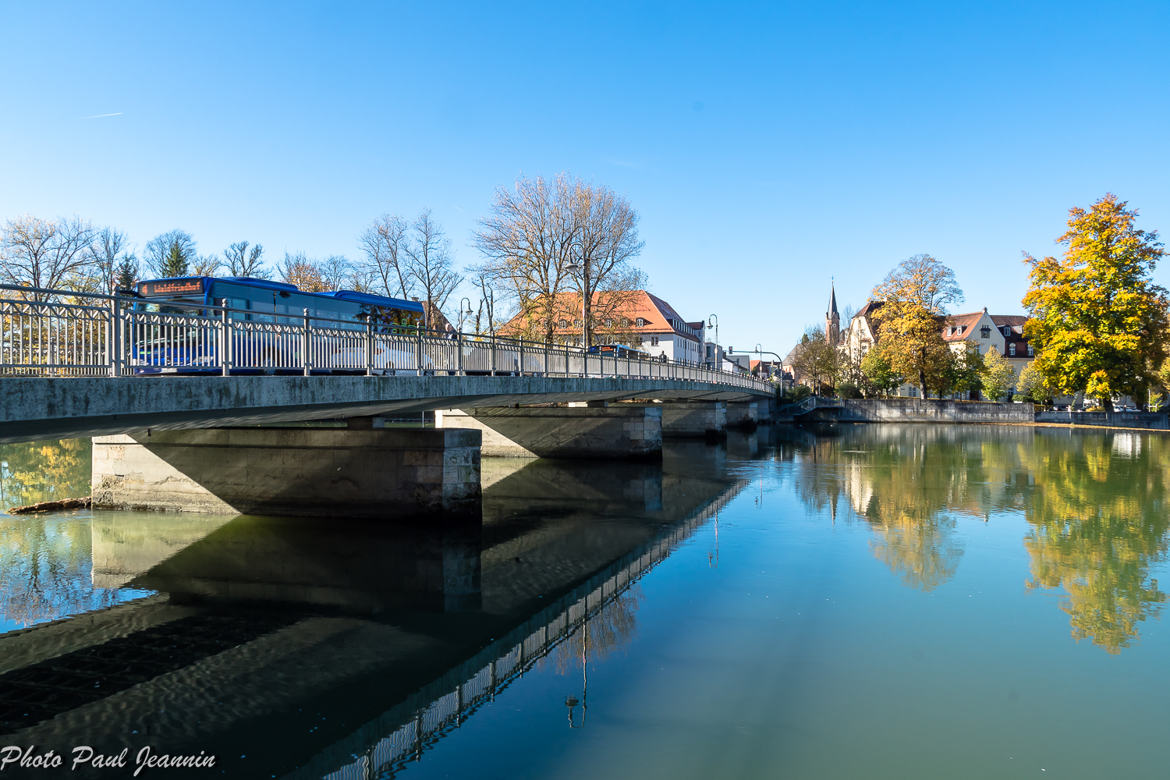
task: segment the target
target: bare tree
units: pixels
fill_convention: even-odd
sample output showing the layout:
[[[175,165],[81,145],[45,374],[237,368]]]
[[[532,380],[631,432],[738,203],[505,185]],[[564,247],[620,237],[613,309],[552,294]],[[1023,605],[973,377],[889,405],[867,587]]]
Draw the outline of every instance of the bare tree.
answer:
[[[213,255],[197,256],[192,262],[190,268],[190,273],[194,276],[215,276],[218,270],[223,264],[223,262],[219,255],[211,254]]]
[[[317,262],[323,282],[329,291],[342,289],[353,274],[353,269],[348,259],[340,255],[331,255],[323,260]]]
[[[432,218],[430,210],[424,210],[412,225],[410,239],[404,247],[406,258],[406,276],[411,279],[426,303],[424,308],[428,313],[427,327],[431,327],[429,313],[432,307],[441,311],[450,295],[462,281],[462,275],[454,270],[449,241],[440,227]]]
[[[284,282],[291,284],[306,292],[321,292],[329,290],[318,264],[314,261],[309,259],[304,252],[291,255],[285,252],[284,260],[277,266],[277,273]]]
[[[110,227],[106,227],[95,233],[93,240],[87,249],[90,259],[89,278],[86,288],[109,294],[121,286],[126,275],[137,277],[137,259],[126,250],[127,242],[125,234]]]
[[[414,295],[415,282],[408,272],[406,245],[408,241],[408,224],[400,218],[390,215],[384,215],[372,223],[361,235],[359,244],[364,256],[358,267],[371,278],[371,285],[389,297],[408,298]]]
[[[643,244],[638,237],[636,213],[626,200],[604,186],[589,186],[577,180],[572,189],[573,209],[578,227],[574,258],[577,264],[576,282],[582,306],[585,347],[592,343],[591,335],[598,326],[615,335],[629,330],[628,318],[621,316],[629,306],[633,293],[645,284],[644,275],[630,263],[641,251]]]
[[[491,282],[491,275],[487,270],[481,267],[471,268],[474,279],[473,283],[480,294],[480,298],[475,317],[475,330],[477,334],[483,334],[483,326],[485,319],[490,336],[495,336],[495,327],[496,291]]]
[[[249,242],[241,241],[231,244],[223,253],[224,261],[231,276],[238,277],[267,278],[268,272],[261,259],[263,248],[261,244],[256,244],[249,247]]]
[[[81,284],[93,261],[89,249],[95,234],[91,225],[77,218],[51,221],[28,216],[7,221],[0,235],[0,283],[47,289],[57,289],[67,284]],[[34,293],[33,298],[39,300],[44,296]]]
[[[485,257],[484,269],[486,278],[515,300],[525,322],[534,332],[520,335],[537,335],[547,341],[552,341],[557,315],[556,298],[571,282],[570,266],[573,261],[579,226],[572,204],[572,185],[567,176],[561,174],[552,183],[540,178],[519,180],[513,189],[501,188],[496,191],[491,216],[483,220],[475,236],[475,245]]]

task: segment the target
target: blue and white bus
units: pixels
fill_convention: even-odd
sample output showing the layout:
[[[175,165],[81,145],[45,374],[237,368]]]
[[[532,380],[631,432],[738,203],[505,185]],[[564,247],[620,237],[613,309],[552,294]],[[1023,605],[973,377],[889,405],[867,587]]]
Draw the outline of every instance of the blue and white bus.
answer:
[[[137,285],[133,311],[160,316],[132,317],[128,337],[131,360],[135,373],[205,373],[222,371],[221,340],[211,321],[225,318],[230,321],[230,361],[234,373],[272,373],[303,370],[306,360],[301,352],[306,318],[313,331],[310,360],[315,372],[365,372],[367,359],[364,342],[367,331],[375,337],[370,366],[381,374],[414,367],[414,352],[394,342],[417,334],[424,316],[422,303],[351,291],[309,293],[287,283],[242,277],[220,278],[202,276],[146,280]]]

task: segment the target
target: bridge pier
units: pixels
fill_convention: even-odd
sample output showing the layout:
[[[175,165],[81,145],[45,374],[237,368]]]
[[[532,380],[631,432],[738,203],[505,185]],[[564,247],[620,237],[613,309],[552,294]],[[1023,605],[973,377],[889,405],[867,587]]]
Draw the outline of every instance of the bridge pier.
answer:
[[[664,415],[659,407],[639,404],[617,404],[602,406],[594,405],[572,407],[483,407],[468,409],[439,410],[435,412],[435,428],[470,428],[482,434],[481,453],[488,457],[532,457],[590,459],[646,459],[661,456]]]
[[[709,438],[720,438],[725,435],[727,424],[727,403],[720,401],[670,401],[661,403],[663,437],[692,438],[704,437]]]
[[[726,412],[726,428],[733,429],[749,430],[756,427],[759,423],[768,419],[767,403],[763,401],[745,401],[743,402],[728,402]]]
[[[94,508],[392,519],[440,514],[445,520],[455,516],[477,516],[480,510],[480,433],[468,430],[392,429],[356,430],[313,428],[223,428],[180,431],[161,431],[93,438],[92,483]]]

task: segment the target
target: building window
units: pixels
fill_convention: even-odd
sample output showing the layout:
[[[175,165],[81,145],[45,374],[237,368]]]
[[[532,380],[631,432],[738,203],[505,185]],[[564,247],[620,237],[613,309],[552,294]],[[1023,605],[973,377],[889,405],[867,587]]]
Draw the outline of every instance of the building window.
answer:
[[[990,326],[985,326],[981,328],[981,339],[988,339],[990,336]]]
[[[1016,353],[1016,344],[1012,343],[1013,344],[1009,344],[1009,356],[1015,357]]]
[[[652,336],[650,340],[650,345],[653,346],[658,346],[659,344],[659,338],[656,336]]]
[[[642,327],[646,325],[646,321],[643,317],[638,317],[636,320],[636,326],[638,327]]]
[[[1033,357],[1034,353],[1033,348],[1031,344],[1027,345],[1027,354],[1029,357]]]
[[[567,328],[569,324],[567,320],[566,319],[562,319],[558,321],[558,326],[561,328]]]

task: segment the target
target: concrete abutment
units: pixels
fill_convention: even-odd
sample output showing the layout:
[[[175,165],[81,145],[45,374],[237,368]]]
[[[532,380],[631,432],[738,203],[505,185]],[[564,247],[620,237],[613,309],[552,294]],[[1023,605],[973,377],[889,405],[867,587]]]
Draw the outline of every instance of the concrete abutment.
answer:
[[[435,411],[435,424],[438,429],[461,428],[477,430],[482,436],[482,455],[486,457],[524,457],[637,460],[661,457],[664,411],[657,405],[627,404],[595,405],[560,407],[486,407]]]
[[[94,508],[386,519],[437,516],[447,519],[477,516],[480,510],[480,435],[478,431],[425,429],[220,428],[95,437],[93,443],[92,486]]]

